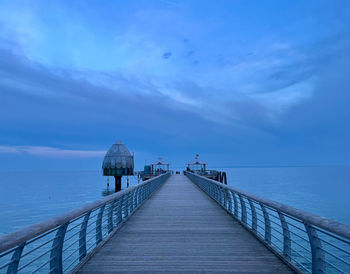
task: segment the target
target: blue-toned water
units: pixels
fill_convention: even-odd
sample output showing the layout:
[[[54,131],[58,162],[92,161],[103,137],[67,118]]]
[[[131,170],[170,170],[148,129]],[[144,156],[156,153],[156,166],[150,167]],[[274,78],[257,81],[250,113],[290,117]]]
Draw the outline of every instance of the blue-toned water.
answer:
[[[290,167],[284,168],[226,168],[229,184],[237,188],[259,196],[280,202],[322,216],[350,225],[350,215],[348,210],[350,207],[350,166],[338,166],[334,167]]]
[[[0,172],[0,211],[1,215],[0,230],[0,235],[12,232],[26,226],[65,212],[102,197],[102,192],[106,190],[106,177],[102,176],[100,171],[93,171],[27,172]],[[281,202],[323,216],[345,223],[350,225],[350,215],[347,210],[350,206],[350,167],[279,167],[277,168],[225,168],[229,184],[235,187],[260,196]],[[138,183],[135,178],[130,177],[131,185]],[[123,178],[123,188],[125,188],[126,178]],[[114,186],[113,177],[109,185]]]
[[[49,171],[45,172],[29,171],[18,171],[14,172],[0,172],[0,211],[1,215],[0,230],[0,236],[46,219],[66,212],[103,197],[102,193],[107,191],[106,185],[107,177],[103,177],[100,171]],[[130,175],[130,185],[137,184],[137,178]],[[114,178],[110,176],[110,190],[114,190]],[[126,178],[123,177],[122,187],[126,188]]]

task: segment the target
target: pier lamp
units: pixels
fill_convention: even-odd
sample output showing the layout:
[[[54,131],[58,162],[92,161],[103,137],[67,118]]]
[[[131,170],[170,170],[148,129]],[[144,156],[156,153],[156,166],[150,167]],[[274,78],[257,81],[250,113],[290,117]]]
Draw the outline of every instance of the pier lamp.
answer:
[[[106,154],[103,161],[102,168],[103,172],[103,176],[114,176],[115,180],[115,192],[121,191],[121,180],[122,176],[126,176],[133,175],[134,171],[134,156],[130,152],[126,146],[119,140],[114,144],[113,144]]]

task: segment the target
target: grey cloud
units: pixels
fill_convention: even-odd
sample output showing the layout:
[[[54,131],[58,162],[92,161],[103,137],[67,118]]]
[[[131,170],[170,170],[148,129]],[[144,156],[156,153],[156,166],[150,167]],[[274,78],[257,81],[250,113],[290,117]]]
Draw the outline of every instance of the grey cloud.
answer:
[[[163,54],[162,58],[165,59],[169,59],[172,55],[172,53],[171,52],[167,52]]]
[[[78,150],[64,149],[52,147],[34,146],[0,146],[0,154],[25,154],[38,156],[49,157],[72,158],[84,158],[99,157],[103,156],[106,152],[105,150]]]

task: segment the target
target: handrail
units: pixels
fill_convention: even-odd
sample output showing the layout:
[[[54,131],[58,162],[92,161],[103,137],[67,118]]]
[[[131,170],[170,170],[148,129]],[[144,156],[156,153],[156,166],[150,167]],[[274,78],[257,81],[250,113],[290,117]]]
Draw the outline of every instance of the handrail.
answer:
[[[222,184],[210,179],[191,172],[185,172],[186,176],[217,202],[246,228],[286,262],[298,271],[302,272],[323,273],[326,271],[350,272],[350,226],[277,202],[251,194],[233,187]]]
[[[291,216],[304,220],[310,224],[317,226],[330,232],[334,233],[350,240],[350,226],[340,223],[336,221],[307,212],[293,207],[255,195],[236,188],[219,183],[211,179],[205,178],[212,183],[221,187],[229,189],[256,201],[262,203],[271,207],[279,210]],[[202,176],[192,173],[195,176],[202,177]]]
[[[61,215],[40,222],[4,236],[0,237],[0,271],[7,268],[7,273],[16,273],[21,270],[19,263],[22,257],[31,257],[39,249],[42,253],[38,256],[34,260],[38,260],[48,252],[50,257],[47,261],[43,261],[46,267],[50,265],[48,272],[55,273],[60,273],[65,272],[63,268],[62,260],[65,255],[64,248],[72,252],[79,252],[79,256],[67,257],[68,261],[73,258],[80,261],[123,221],[164,182],[170,175],[170,173],[165,173],[142,183],[111,195]],[[88,242],[93,243],[92,249],[87,252]],[[91,242],[92,237],[86,238],[92,235],[96,240]],[[26,249],[26,253],[22,255],[23,249]],[[33,260],[26,262],[29,266]],[[27,246],[33,245],[32,250]],[[90,229],[95,226],[96,230]],[[47,245],[52,243],[51,248]],[[79,245],[75,249],[74,245]],[[25,264],[22,268],[26,268]]]

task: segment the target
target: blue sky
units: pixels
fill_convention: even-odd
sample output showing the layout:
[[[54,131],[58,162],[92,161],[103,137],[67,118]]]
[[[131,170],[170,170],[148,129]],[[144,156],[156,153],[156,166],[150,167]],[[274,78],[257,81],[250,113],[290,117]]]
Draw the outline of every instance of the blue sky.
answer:
[[[147,1],[0,1],[0,170],[27,169],[99,169],[104,153],[115,140],[120,139],[134,152],[137,168],[161,155],[179,167],[198,153],[212,166],[321,165],[350,165],[350,109],[350,1],[271,1],[183,1],[169,0]]]

